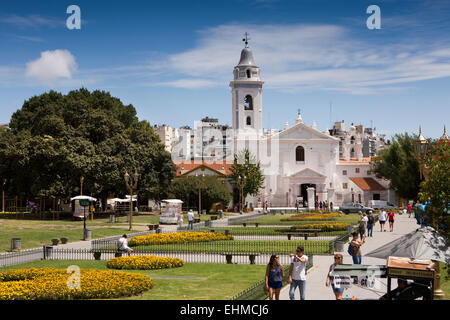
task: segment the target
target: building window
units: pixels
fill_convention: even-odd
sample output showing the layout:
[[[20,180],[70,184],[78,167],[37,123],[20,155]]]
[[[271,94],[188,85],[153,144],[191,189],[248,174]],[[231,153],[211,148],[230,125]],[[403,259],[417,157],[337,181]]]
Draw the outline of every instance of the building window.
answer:
[[[299,161],[304,162],[305,160],[305,152],[303,147],[302,146],[298,146],[296,149],[296,161]]]
[[[253,110],[253,100],[251,95],[246,95],[244,99],[244,109],[247,110]]]
[[[374,193],[373,196],[373,200],[380,200],[380,194],[378,194]]]
[[[355,151],[353,147],[350,152],[350,158],[355,158]]]
[[[246,124],[249,126],[251,126],[251,118],[249,115],[246,119]]]
[[[347,170],[343,170],[343,174],[342,172],[343,175],[347,175]]]
[[[347,183],[343,183],[342,185],[343,189],[348,189],[348,184]]]
[[[250,70],[246,70],[247,76],[247,78],[251,78],[251,71]]]
[[[358,173],[360,173],[360,168],[355,168],[355,172]]]

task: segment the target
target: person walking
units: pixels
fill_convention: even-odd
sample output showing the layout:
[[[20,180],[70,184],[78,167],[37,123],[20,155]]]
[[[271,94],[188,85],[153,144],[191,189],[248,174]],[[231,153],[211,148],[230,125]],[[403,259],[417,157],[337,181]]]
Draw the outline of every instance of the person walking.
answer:
[[[343,264],[343,258],[342,254],[335,254],[334,257],[334,263],[330,266],[329,271],[327,275],[326,282],[326,286],[329,287],[330,285],[330,277],[336,266]],[[342,300],[342,295],[344,291],[344,288],[336,288],[333,282],[331,282],[331,286],[334,294],[335,294],[336,300]]]
[[[330,210],[332,213],[333,209],[333,202],[330,202]]]
[[[353,239],[351,241],[349,245],[351,249],[351,253],[353,262],[353,264],[361,264],[362,262],[361,246],[365,243],[365,237],[364,235],[362,240],[358,240],[358,236],[359,236],[357,232],[353,232],[352,235]]]
[[[363,213],[360,221],[359,222],[359,230],[360,238],[362,241],[365,234],[368,221],[368,218],[365,213]]]
[[[411,204],[409,204],[408,203],[407,208],[408,217],[411,218],[412,211],[413,209]]]
[[[275,300],[279,300],[280,291],[282,286],[282,279],[285,278],[283,265],[279,263],[279,256],[275,255],[271,255],[270,260],[268,264],[266,269],[265,284],[265,290],[269,292],[269,299],[273,301],[273,296],[275,292]]]
[[[118,251],[121,252],[125,252],[129,255],[135,251],[128,246],[128,241],[127,236],[125,233],[120,239],[119,237],[118,244]]]
[[[299,288],[301,301],[306,299],[305,293],[306,291],[306,268],[308,257],[304,253],[304,246],[298,246],[296,250],[296,255],[290,254],[292,258],[289,270],[289,275],[288,282],[290,285],[290,289],[289,294],[290,300],[295,300],[295,291],[298,286]]]
[[[379,220],[378,218],[380,225],[380,232],[384,232],[386,231],[385,228],[385,224],[387,217],[386,211],[385,210],[381,210],[383,211],[380,211],[379,216]]]
[[[375,219],[372,214],[372,211],[369,211],[368,215],[367,228],[367,236],[369,237],[373,237],[373,227],[375,223]]]
[[[190,209],[187,215],[188,221],[188,229],[193,229],[194,218],[194,214],[192,210],[193,209]]]
[[[389,224],[390,228],[390,232],[393,232],[394,226],[394,219],[395,221],[394,217],[395,215],[393,211],[391,209],[391,211],[388,215]]]
[[[178,221],[179,228],[182,228],[184,221],[183,213],[181,211],[179,214],[178,212],[177,223]]]

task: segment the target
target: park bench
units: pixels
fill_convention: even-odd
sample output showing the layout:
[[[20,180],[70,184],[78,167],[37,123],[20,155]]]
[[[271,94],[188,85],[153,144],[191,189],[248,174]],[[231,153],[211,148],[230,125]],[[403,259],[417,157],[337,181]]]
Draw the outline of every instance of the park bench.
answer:
[[[288,240],[291,240],[291,237],[294,236],[304,237],[305,240],[308,240],[308,237],[311,236],[317,237],[319,231],[314,229],[305,229],[303,230],[299,230],[291,231],[287,232],[287,233]]]
[[[149,224],[147,225],[149,230],[154,230],[158,229],[159,225],[160,224]]]
[[[223,253],[220,255],[224,255],[226,258],[227,265],[228,264],[232,264],[232,257],[235,256],[249,256],[250,265],[251,264],[255,264],[255,260],[256,256],[259,256],[259,254],[253,253]]]
[[[228,235],[230,231],[230,229],[216,229],[212,228],[208,230],[213,233],[217,230],[218,231],[224,231],[226,236],[227,235]]]
[[[241,224],[245,227],[248,225],[255,225],[255,227],[258,227],[259,225],[259,223],[253,223],[245,222]]]

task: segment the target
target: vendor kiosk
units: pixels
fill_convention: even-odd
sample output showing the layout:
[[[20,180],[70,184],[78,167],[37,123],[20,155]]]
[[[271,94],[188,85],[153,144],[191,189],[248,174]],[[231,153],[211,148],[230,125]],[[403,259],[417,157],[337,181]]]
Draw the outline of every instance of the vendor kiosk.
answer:
[[[357,285],[364,288],[370,289],[374,288],[375,278],[387,278],[387,296],[390,296],[393,291],[391,287],[392,278],[414,281],[407,286],[413,290],[407,290],[399,296],[396,297],[400,300],[413,300],[421,297],[425,300],[433,300],[435,270],[434,269],[434,263],[430,260],[421,260],[399,257],[388,257],[385,265],[371,265],[345,264],[336,266],[330,275],[331,280],[338,287],[342,287],[349,288],[353,285]]]
[[[161,211],[160,224],[177,224],[179,215],[182,214],[182,203],[184,202],[178,199],[166,199],[161,201]]]

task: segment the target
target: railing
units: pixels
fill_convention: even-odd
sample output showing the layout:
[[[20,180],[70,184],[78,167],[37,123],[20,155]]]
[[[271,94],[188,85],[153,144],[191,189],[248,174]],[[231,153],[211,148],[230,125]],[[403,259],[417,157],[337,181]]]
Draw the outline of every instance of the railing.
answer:
[[[269,296],[268,292],[264,292],[265,283],[265,279],[260,281],[236,295],[230,300],[266,300]],[[308,256],[308,260],[306,268],[307,272],[313,265],[313,255]],[[284,269],[284,273],[286,277],[289,275],[290,262],[286,263],[281,263],[285,265]],[[289,283],[283,278],[282,285],[283,287]]]
[[[29,249],[18,252],[9,252],[0,254],[0,267],[6,267],[25,263],[43,259],[44,257],[44,253],[42,248],[37,248],[33,249]]]

